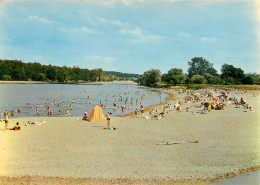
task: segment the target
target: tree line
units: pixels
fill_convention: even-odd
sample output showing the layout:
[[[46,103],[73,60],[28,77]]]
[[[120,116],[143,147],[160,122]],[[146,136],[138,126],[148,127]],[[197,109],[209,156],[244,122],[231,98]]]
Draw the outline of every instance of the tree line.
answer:
[[[231,85],[238,84],[236,85],[243,84],[250,84],[248,85],[256,84],[260,84],[260,75],[255,73],[249,73],[245,74],[241,68],[237,68],[232,65],[227,64],[223,64],[221,68],[221,74],[218,74],[216,69],[214,69],[213,64],[201,57],[194,57],[188,63],[188,70],[186,74],[184,74],[182,69],[176,68],[172,68],[165,74],[161,74],[160,69],[152,69],[143,73],[143,75],[140,75],[137,81],[139,84],[152,87],[156,86],[158,82],[162,82],[166,83],[170,85],[185,84],[218,84]]]
[[[131,74],[116,72],[106,72],[100,68],[91,70],[87,69],[82,69],[77,66],[69,67],[65,66],[61,67],[49,65],[43,65],[37,62],[31,63],[25,63],[19,60],[0,60],[0,80],[11,81],[44,81],[61,82],[65,83],[82,80],[83,81],[94,81],[92,82],[101,81],[127,80],[133,80],[133,77],[135,77],[135,74]]]

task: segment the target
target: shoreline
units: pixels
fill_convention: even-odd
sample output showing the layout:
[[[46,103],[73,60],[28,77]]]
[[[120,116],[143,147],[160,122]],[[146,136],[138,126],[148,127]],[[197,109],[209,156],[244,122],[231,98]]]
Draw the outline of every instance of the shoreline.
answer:
[[[220,182],[224,180],[231,179],[240,175],[260,170],[260,166],[255,166],[257,167],[253,167],[245,169],[241,169],[240,168],[238,172],[229,172],[226,174],[222,176],[216,177],[211,179],[205,178],[207,179],[185,180],[186,179],[181,180],[158,178],[148,178],[150,179],[142,178],[104,178],[96,177],[98,178],[87,177],[83,177],[77,178],[78,177],[55,176],[32,176],[28,175],[24,176],[0,176],[0,182],[6,184],[22,184],[26,183],[49,184],[85,184],[109,184],[107,185],[114,184],[169,184],[184,185],[188,184],[197,185],[205,185],[214,184]]]
[[[165,104],[165,103],[176,100],[178,98],[171,93],[163,90],[158,91],[160,92],[167,93],[168,95],[168,97],[164,100],[166,101],[161,102],[161,105],[160,103],[158,104],[151,105],[144,107],[144,111],[148,112],[149,111],[157,109],[161,110],[161,106],[164,106]],[[120,115],[116,115],[116,117],[127,117],[129,116],[134,117],[135,115],[134,116],[134,111],[132,112],[130,112],[126,114]],[[139,109],[138,111],[140,111]]]

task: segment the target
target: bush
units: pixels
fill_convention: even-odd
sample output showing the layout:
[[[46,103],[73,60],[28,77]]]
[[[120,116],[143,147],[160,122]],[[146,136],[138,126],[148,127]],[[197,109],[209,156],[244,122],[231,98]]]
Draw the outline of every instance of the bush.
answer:
[[[235,81],[233,77],[229,77],[225,79],[224,80],[224,84],[227,85],[234,85],[235,83]]]
[[[194,75],[194,77],[193,75],[191,79],[192,83],[199,84],[203,84],[204,83],[204,79],[203,76],[199,75]]]
[[[222,81],[220,77],[216,76],[213,76],[211,80],[212,80],[212,84],[221,84]]]

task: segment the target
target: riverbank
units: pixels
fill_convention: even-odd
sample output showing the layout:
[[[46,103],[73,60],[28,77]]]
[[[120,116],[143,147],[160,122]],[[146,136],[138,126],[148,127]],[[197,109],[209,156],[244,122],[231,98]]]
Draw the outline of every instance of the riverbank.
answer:
[[[37,81],[0,81],[0,84],[49,84],[49,82]]]
[[[147,119],[143,119],[139,114],[137,119],[132,116],[122,117],[112,117],[111,124],[117,130],[104,130],[105,122],[91,122],[81,121],[76,117],[61,118],[57,117],[43,117],[11,119],[9,127],[13,127],[18,120],[22,126],[21,131],[4,131],[4,123],[0,123],[0,149],[1,153],[0,160],[0,182],[4,184],[120,184],[209,184],[225,178],[256,169],[260,167],[259,132],[259,114],[260,96],[256,96],[257,91],[236,91],[237,95],[246,99],[253,110],[252,112],[246,111],[241,107],[237,108],[232,104],[224,110],[213,110],[207,114],[198,114],[202,108],[195,107],[201,102],[194,103],[190,102],[184,103],[185,94],[179,93],[179,89],[169,89],[168,92],[176,98],[167,102],[173,105],[177,102],[182,101],[182,112],[178,112],[173,107],[166,110],[168,114],[162,120],[152,119],[147,110],[144,115]],[[43,119],[47,122],[40,125],[30,126],[23,126],[28,121],[41,122]],[[156,145],[162,142],[172,142],[185,141],[181,144],[167,145]],[[158,105],[153,108],[162,111],[162,106]],[[190,112],[185,111],[187,107],[192,107]],[[199,90],[198,93],[202,94],[207,90]],[[189,141],[199,141],[195,143],[189,143]]]

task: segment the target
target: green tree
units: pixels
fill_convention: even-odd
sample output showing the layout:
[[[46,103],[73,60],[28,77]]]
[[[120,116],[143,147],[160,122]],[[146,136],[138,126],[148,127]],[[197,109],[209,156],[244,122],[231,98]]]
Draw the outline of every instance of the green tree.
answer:
[[[138,80],[137,80],[139,84],[147,86],[156,86],[156,83],[161,81],[161,74],[160,70],[156,69],[151,69],[151,70],[144,72],[144,74],[139,76]]]
[[[190,78],[195,75],[199,75],[203,76],[206,73],[208,73],[216,77],[217,73],[216,69],[213,68],[213,63],[211,63],[205,59],[201,57],[196,57],[191,59],[191,63],[189,60],[188,63],[189,66],[188,71],[188,75]]]
[[[10,75],[2,75],[2,79],[5,81],[11,81],[12,79]]]
[[[166,82],[168,82],[168,83],[176,85],[177,84],[181,84],[185,83],[186,77],[183,73],[182,69],[175,68],[171,68],[168,72],[166,76]]]
[[[254,83],[254,81],[252,77],[248,76],[246,77],[242,80],[243,85],[244,84],[253,85]]]
[[[56,81],[57,79],[57,69],[54,67],[50,65],[49,66],[49,67],[46,72],[47,72],[47,77],[49,80]]]
[[[227,78],[232,77],[234,79],[234,83],[239,84],[245,77],[244,71],[240,68],[237,68],[232,65],[224,64],[223,64],[221,69],[222,75],[221,73],[221,78],[225,80],[225,82]],[[228,79],[229,83],[231,83],[230,79]]]
[[[46,76],[44,75],[46,74],[41,73],[37,73],[36,76],[36,81],[47,81],[48,80]]]
[[[252,73],[248,73],[247,72],[246,77],[251,77],[253,80],[253,84],[258,83],[256,82],[260,83],[260,74]]]
[[[98,81],[104,81],[105,74],[103,70],[104,69],[99,68],[98,67],[97,72]]]

